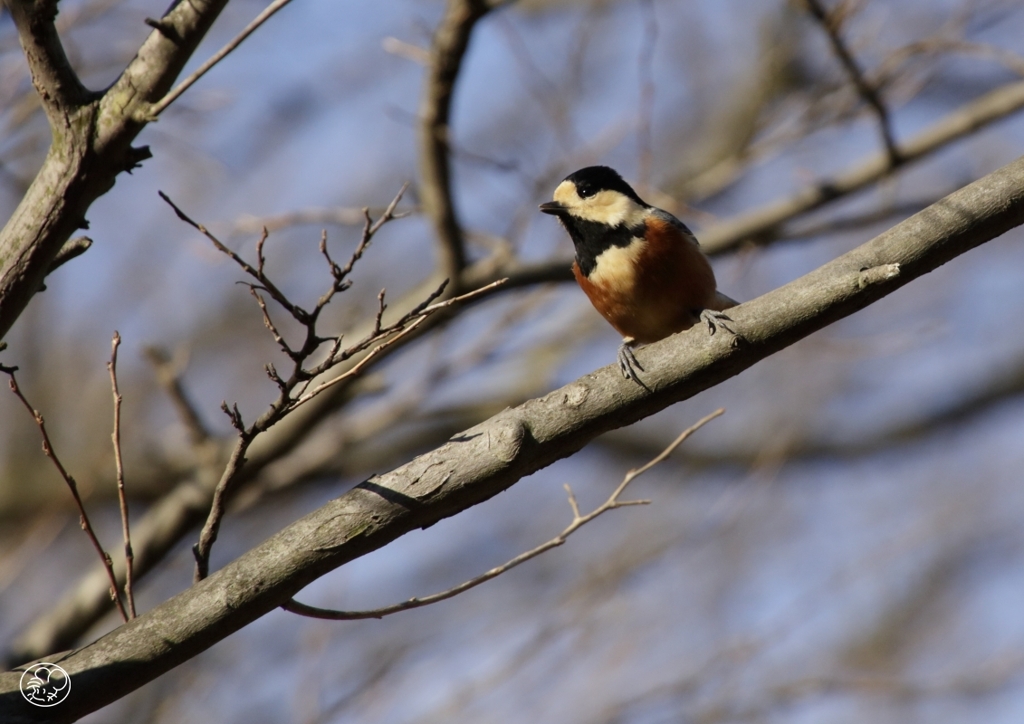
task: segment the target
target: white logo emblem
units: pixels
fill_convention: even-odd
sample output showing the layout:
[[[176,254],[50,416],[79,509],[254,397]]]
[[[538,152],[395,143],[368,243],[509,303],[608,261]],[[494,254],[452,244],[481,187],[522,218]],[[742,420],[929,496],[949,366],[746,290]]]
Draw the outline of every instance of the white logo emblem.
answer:
[[[64,669],[55,664],[42,662],[30,666],[22,675],[20,683],[21,691],[24,697],[29,703],[42,707],[49,707],[54,706],[66,699],[70,692],[71,686],[70,677]]]

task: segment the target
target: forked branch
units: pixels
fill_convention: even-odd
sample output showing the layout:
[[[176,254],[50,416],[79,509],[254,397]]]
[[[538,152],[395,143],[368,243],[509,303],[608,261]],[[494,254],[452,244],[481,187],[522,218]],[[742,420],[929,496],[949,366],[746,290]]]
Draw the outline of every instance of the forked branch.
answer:
[[[309,310],[289,299],[273,282],[265,271],[264,245],[268,236],[266,229],[256,243],[256,265],[252,265],[224,244],[203,225],[189,217],[164,194],[159,193],[181,219],[199,231],[256,282],[246,282],[259,307],[264,323],[278,345],[291,361],[291,370],[283,376],[272,363],[266,366],[267,375],[278,388],[278,396],[258,418],[246,425],[236,406],[221,405],[239,435],[214,491],[209,515],[193,550],[196,561],[195,581],[203,580],[209,573],[209,557],[226,510],[226,505],[246,461],[246,453],[255,439],[300,407],[329,389],[359,375],[374,359],[411,334],[429,317],[451,306],[485,294],[505,280],[500,280],[448,300],[437,302],[448,284],[447,280],[395,322],[384,324],[384,290],[379,294],[379,308],[373,329],[361,340],[342,349],[342,335],[321,336],[317,327],[321,312],[336,294],[350,288],[349,275],[383,225],[400,216],[395,211],[406,189],[405,184],[376,221],[364,210],[364,226],[359,243],[344,266],[334,261],[327,248],[326,231],[321,235],[319,249],[326,262],[331,281],[330,286]],[[263,294],[264,292],[306,330],[302,344],[288,343],[273,320]],[[363,356],[341,375],[325,380],[324,374],[357,355]],[[306,365],[310,358],[326,344],[327,352],[318,364]]]

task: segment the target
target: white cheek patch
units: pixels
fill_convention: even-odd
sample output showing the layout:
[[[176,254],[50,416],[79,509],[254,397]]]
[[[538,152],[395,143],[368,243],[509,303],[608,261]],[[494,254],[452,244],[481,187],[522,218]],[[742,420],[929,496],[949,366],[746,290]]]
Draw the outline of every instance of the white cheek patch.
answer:
[[[553,200],[570,208],[575,208],[579,206],[581,200],[576,191],[576,187],[572,182],[566,181],[562,181],[556,188],[553,194]]]
[[[638,219],[642,217],[644,209],[630,198],[618,192],[604,190],[585,200],[580,204],[581,216],[591,221],[605,224],[614,227],[624,224],[628,226],[634,226]]]
[[[595,267],[589,276],[589,280],[604,291],[617,295],[631,295],[636,281],[636,265],[646,244],[639,240],[635,240],[627,247],[614,246],[610,247],[597,256]]]

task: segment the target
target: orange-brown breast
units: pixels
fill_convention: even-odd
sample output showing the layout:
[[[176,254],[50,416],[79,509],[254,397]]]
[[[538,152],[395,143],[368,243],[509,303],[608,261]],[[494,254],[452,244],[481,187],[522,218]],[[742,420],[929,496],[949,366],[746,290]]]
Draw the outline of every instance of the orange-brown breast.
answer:
[[[597,266],[589,278],[584,276],[577,265],[573,265],[573,275],[594,306],[620,334],[643,343],[656,341],[689,327],[697,322],[699,311],[706,308],[717,309],[722,306],[716,298],[716,281],[710,264],[697,245],[666,220],[651,216],[647,221],[646,242],[625,252],[620,248],[612,254],[599,256]],[[631,268],[627,270],[618,268],[628,261]]]

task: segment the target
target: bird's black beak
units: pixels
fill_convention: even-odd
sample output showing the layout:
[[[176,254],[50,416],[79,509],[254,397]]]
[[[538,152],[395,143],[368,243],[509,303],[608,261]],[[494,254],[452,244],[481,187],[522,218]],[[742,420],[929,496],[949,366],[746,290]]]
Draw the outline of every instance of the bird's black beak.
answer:
[[[567,214],[569,209],[559,202],[552,201],[550,202],[546,202],[539,205],[539,210],[544,213],[559,216]]]

